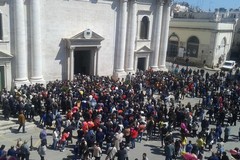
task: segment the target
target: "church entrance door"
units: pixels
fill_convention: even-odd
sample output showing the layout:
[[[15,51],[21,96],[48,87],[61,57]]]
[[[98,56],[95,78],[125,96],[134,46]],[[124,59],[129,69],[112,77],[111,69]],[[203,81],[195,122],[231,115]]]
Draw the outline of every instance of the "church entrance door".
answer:
[[[146,70],[145,66],[146,62],[146,58],[144,57],[140,57],[142,58],[138,58],[137,67],[138,71],[139,70],[145,71]]]
[[[92,74],[92,67],[93,69],[92,65],[93,63],[92,58],[92,54],[91,50],[75,50],[74,53],[74,73],[75,75],[81,73],[79,74],[90,75]]]
[[[1,90],[6,87],[3,85],[5,85],[4,81],[5,83],[4,70],[4,66],[0,66],[0,90]]]

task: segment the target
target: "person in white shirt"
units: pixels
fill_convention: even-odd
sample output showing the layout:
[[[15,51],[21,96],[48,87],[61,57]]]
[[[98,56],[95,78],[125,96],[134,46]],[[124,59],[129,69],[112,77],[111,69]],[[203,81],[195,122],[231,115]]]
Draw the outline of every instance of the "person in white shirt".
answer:
[[[59,140],[59,133],[57,129],[56,128],[53,132],[53,134],[52,139],[53,137],[52,149],[56,150],[57,148],[57,144]]]
[[[102,151],[98,143],[95,143],[93,149],[93,155],[95,158],[95,160],[100,160],[102,153]]]

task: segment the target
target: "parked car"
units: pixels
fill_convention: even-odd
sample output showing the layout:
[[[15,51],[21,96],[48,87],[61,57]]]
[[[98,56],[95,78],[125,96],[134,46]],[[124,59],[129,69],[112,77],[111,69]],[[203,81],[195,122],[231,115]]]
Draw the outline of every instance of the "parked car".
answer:
[[[237,64],[236,65],[236,61],[230,60],[228,60],[224,62],[221,68],[221,70],[226,71],[233,71],[235,68]]]

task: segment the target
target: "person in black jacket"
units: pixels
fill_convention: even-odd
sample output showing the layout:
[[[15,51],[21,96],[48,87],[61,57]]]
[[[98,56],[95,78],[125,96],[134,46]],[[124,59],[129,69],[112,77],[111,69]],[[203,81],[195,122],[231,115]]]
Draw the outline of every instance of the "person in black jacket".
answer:
[[[123,145],[121,145],[120,147],[120,151],[119,149],[118,152],[116,154],[117,160],[128,160],[127,154],[127,150],[125,149]]]

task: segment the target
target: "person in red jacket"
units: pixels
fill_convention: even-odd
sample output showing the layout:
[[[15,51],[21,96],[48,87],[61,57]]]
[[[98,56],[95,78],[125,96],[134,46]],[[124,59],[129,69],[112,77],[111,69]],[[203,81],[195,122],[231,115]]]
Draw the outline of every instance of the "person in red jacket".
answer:
[[[60,142],[61,140],[61,150],[59,151],[63,152],[67,144],[67,138],[69,137],[70,133],[68,132],[63,132],[61,138]]]
[[[131,144],[132,146],[130,147],[135,148],[135,143],[136,139],[138,136],[138,129],[139,128],[136,127],[132,128],[130,133],[131,137]]]

